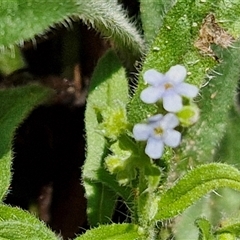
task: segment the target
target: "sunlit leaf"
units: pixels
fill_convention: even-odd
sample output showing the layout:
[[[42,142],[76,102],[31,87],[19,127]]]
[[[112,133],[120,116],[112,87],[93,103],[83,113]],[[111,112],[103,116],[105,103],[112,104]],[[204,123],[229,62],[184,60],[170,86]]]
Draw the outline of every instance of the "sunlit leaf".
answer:
[[[83,179],[85,183],[86,193],[88,200],[88,215],[90,223],[94,225],[97,223],[109,222],[110,221],[114,206],[119,195],[125,199],[129,197],[130,193],[128,188],[119,186],[114,176],[105,170],[103,161],[108,151],[108,144],[103,134],[100,129],[99,125],[101,122],[101,112],[107,107],[115,109],[116,104],[120,102],[124,105],[126,105],[128,98],[128,87],[124,69],[122,68],[118,58],[111,50],[101,59],[93,74],[91,85],[89,90],[89,94],[87,102],[87,106],[85,118],[86,124],[87,154],[83,170]]]

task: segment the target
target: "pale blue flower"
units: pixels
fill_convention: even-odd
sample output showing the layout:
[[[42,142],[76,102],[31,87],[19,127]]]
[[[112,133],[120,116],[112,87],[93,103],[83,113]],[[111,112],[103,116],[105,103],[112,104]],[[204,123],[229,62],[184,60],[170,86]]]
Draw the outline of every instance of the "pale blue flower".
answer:
[[[182,96],[190,98],[196,97],[198,93],[198,88],[194,85],[183,82],[186,77],[187,73],[186,68],[180,65],[175,65],[169,69],[169,71],[165,74],[160,73],[153,69],[148,70],[144,73],[143,78],[150,86],[143,90],[140,96],[142,101],[149,104],[154,103],[162,99],[164,109],[170,112],[178,112],[183,107],[182,100]]]
[[[179,121],[175,114],[169,113],[164,116],[162,114],[158,114],[149,118],[147,124],[136,124],[133,129],[133,133],[134,137],[137,141],[148,141],[145,149],[145,153],[150,157],[154,159],[158,159],[162,156],[165,145],[172,147],[176,147],[180,144],[181,138],[181,133],[173,129],[179,125]]]

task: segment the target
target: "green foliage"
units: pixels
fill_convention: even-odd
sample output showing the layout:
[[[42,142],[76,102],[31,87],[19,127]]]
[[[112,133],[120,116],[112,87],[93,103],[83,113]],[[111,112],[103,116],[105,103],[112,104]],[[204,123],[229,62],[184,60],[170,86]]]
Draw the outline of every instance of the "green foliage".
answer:
[[[190,239],[197,240],[199,237],[199,233],[200,235],[199,229],[196,225],[195,223],[196,219],[203,218],[207,219],[209,221],[212,216],[212,214],[217,214],[216,219],[217,217],[219,222],[219,216],[215,208],[211,208],[212,199],[211,198],[208,194],[195,203],[187,209],[175,219],[173,229],[176,240],[180,240],[189,238]],[[213,226],[214,226],[212,222],[213,221],[210,221]],[[229,198],[224,198],[225,200]],[[214,194],[216,193],[212,193],[211,195]]]
[[[130,224],[110,224],[112,225],[99,226],[99,227],[86,232],[87,233],[75,239],[78,240],[93,240],[91,239],[98,240],[103,240],[101,239],[108,240],[113,240],[111,239],[118,240],[124,240],[128,239],[129,240],[133,240],[137,238],[138,237],[138,233],[137,231],[138,229],[136,225]]]
[[[0,90],[0,110],[1,108],[0,117],[0,130],[1,134],[0,149],[0,174],[1,178],[0,185],[0,199],[2,199],[6,193],[10,183],[11,173],[10,175],[11,159],[11,142],[15,131],[17,127],[35,106],[40,103],[47,99],[51,93],[50,90],[40,86],[34,85],[30,85],[28,86],[5,90]]]
[[[156,215],[156,220],[161,220],[171,218],[177,215],[191,205],[197,200],[204,195],[210,191],[216,189],[224,187],[228,187],[233,189],[240,190],[240,173],[237,169],[226,164],[214,163],[211,164],[201,165],[189,172],[174,185],[161,195],[158,203],[159,209]]]
[[[153,68],[163,73],[165,73],[172,65],[181,64],[185,66],[190,74],[187,79],[187,82],[201,86],[206,73],[206,69],[212,68],[216,64],[212,58],[201,55],[198,50],[194,47],[194,43],[197,39],[198,31],[204,18],[207,14],[210,8],[203,9],[194,7],[192,1],[180,0],[173,6],[166,16],[163,24],[157,37],[153,43],[144,63],[142,73],[149,69]],[[157,108],[146,104],[140,101],[139,97],[142,90],[146,87],[141,76],[140,76],[137,90],[129,106],[129,119],[133,124],[140,122],[148,116],[156,113]],[[196,30],[192,27],[195,23],[199,26]]]
[[[17,46],[15,46],[11,49],[5,49],[0,55],[0,69],[2,74],[6,75],[10,74],[16,70],[20,69],[25,67],[25,62],[23,58],[22,54],[20,50]]]
[[[232,164],[238,168],[240,167],[239,154],[238,154],[240,150],[240,137],[239,139],[240,133],[239,123],[240,121],[240,116],[238,110],[233,107],[232,108],[229,113],[229,115],[227,121],[226,131],[224,136],[219,147],[217,149],[214,158],[217,161],[225,162],[229,164]]]
[[[239,117],[237,112],[233,110],[233,96],[237,88],[240,75],[240,0],[201,1],[183,0],[174,1],[140,0],[141,23],[149,52],[141,63],[142,69],[137,77],[136,91],[130,101],[128,93],[128,81],[119,57],[128,67],[141,58],[146,49],[143,38],[120,5],[117,0],[68,0],[62,1],[16,0],[1,2],[0,15],[0,69],[2,73],[9,74],[25,65],[18,47],[23,45],[23,41],[35,41],[36,37],[43,36],[52,29],[61,26],[70,28],[74,21],[81,21],[94,28],[103,36],[109,38],[112,46],[118,52],[108,51],[98,63],[91,80],[85,113],[86,137],[86,160],[82,170],[82,181],[86,191],[88,220],[91,227],[110,223],[118,197],[122,198],[128,206],[130,210],[132,224],[121,224],[101,225],[88,231],[75,240],[94,239],[158,239],[157,222],[173,218],[182,213],[176,220],[174,237],[178,239],[198,236],[199,240],[232,239],[240,234],[239,216],[233,219],[228,217],[239,207],[239,194],[224,187],[240,191],[240,171],[225,163],[232,163],[239,165],[238,147],[239,137]],[[172,66],[178,64],[184,65],[188,71],[187,82],[201,87],[200,93],[193,104],[184,108],[176,114],[182,124],[178,129],[182,135],[182,145],[177,151],[167,148],[162,158],[157,160],[150,159],[145,153],[146,142],[138,142],[133,138],[132,129],[134,124],[143,122],[148,117],[158,113],[165,113],[157,104],[149,105],[142,102],[139,97],[142,90],[146,87],[142,76],[145,71],[152,68],[164,73]],[[52,92],[35,84],[29,86],[0,90],[0,130],[1,134],[0,149],[0,199],[4,199],[10,184],[11,174],[11,145],[15,130],[23,120],[36,105],[42,103]],[[59,239],[44,224],[28,213],[16,208],[0,205],[0,239]],[[172,182],[178,177],[180,166],[188,164],[192,167],[201,162],[207,163],[219,159],[224,163],[213,163],[200,165],[189,171],[173,185]],[[66,52],[77,34],[63,40],[67,43],[63,55],[63,62],[68,61]],[[218,191],[222,198],[215,194],[209,194],[207,198],[199,199],[217,188],[225,188]],[[186,217],[196,224],[189,230],[186,226]],[[70,54],[76,51],[81,46],[74,46]],[[223,211],[227,217],[221,221]],[[192,128],[188,127],[199,120]],[[224,38],[228,44],[221,43]],[[204,212],[204,218],[198,218]],[[194,215],[193,219],[186,215]],[[183,213],[188,207],[187,214]]]
[[[88,200],[87,210],[88,220],[91,225],[92,226],[96,226],[100,224],[109,223],[111,222],[111,219],[114,211],[118,196],[108,186],[101,183],[85,180],[84,183],[85,190],[86,192],[86,196]]]
[[[219,1],[219,5],[213,4],[209,1],[192,3],[192,1],[178,1],[169,11],[159,34],[152,46],[143,66],[143,72],[150,68],[154,68],[164,73],[173,65],[178,64],[182,64],[187,68],[189,75],[186,81],[202,87],[197,102],[200,107],[201,111],[200,119],[196,125],[188,131],[188,135],[184,137],[182,144],[180,158],[192,156],[195,161],[211,161],[215,149],[223,137],[226,127],[226,121],[228,114],[233,102],[232,96],[236,89],[239,77],[239,40],[232,47],[225,50],[219,49],[216,54],[220,57],[221,65],[211,57],[201,54],[194,45],[198,37],[203,20],[210,12],[214,12],[220,18],[221,22],[232,22],[227,25],[230,31],[239,36],[240,32],[236,32],[236,28],[232,21],[233,15],[229,13],[239,12],[239,3],[233,3],[231,4],[227,1]],[[139,100],[140,93],[145,87],[143,80],[140,75],[139,84],[136,93],[129,105],[129,113],[128,111],[129,120],[133,123],[140,122],[148,116],[156,113],[157,108],[151,105],[147,105]],[[223,4],[229,5],[228,14],[223,13]],[[204,77],[206,83],[204,84]]]
[[[117,141],[111,145],[110,149],[112,153],[105,158],[105,163],[106,167],[111,174],[116,174],[116,179],[120,185],[126,185],[128,184],[137,177],[137,173],[136,169],[138,164],[139,164],[138,158],[134,157],[131,151],[126,150],[122,145],[122,141]],[[131,141],[130,140],[126,142],[130,145],[131,144],[133,145]],[[126,141],[126,138],[123,139],[123,136],[120,138]]]
[[[101,59],[96,68],[93,75],[89,93],[85,119],[86,123],[87,155],[85,165],[84,163],[83,176],[84,183],[86,190],[86,195],[88,199],[88,213],[89,220],[92,225],[96,225],[98,223],[109,222],[118,196],[119,195],[126,199],[129,197],[130,193],[128,189],[119,186],[114,177],[107,172],[104,167],[103,161],[107,153],[109,144],[104,135],[104,133],[98,125],[103,122],[103,113],[106,108],[112,109],[113,113],[117,104],[126,105],[128,98],[128,92],[127,83],[124,70],[115,54],[111,50]],[[102,216],[99,219],[95,216]],[[108,207],[110,203],[112,207]],[[102,211],[100,214],[98,210]],[[107,211],[103,211],[104,208]]]
[[[229,219],[224,219],[221,223],[220,227],[216,230],[216,234],[230,234],[234,237],[239,237],[240,235],[240,229],[239,212],[236,216]]]
[[[174,225],[174,229],[176,240],[180,240],[188,237],[192,239],[197,239],[198,233],[197,227],[193,225],[196,218],[201,218],[203,217],[208,220],[211,224],[213,229],[218,228],[226,219],[231,218],[236,215],[236,209],[239,209],[240,205],[239,200],[240,192],[228,188],[224,188],[213,192],[203,197],[193,205],[190,207],[180,215],[177,218]],[[235,221],[238,219],[236,217]]]
[[[1,205],[0,206],[0,239],[11,239],[20,240],[24,239],[35,240],[55,240],[59,239],[60,240],[45,224],[29,213],[18,208],[14,208],[9,206]]]
[[[0,199],[3,200],[5,196],[6,195],[10,184],[11,176],[11,171],[10,173],[11,167],[11,151],[9,150],[8,152],[1,156],[0,161],[0,172],[1,176],[0,189]]]
[[[214,238],[212,232],[211,225],[206,219],[200,218],[202,219],[197,219],[195,222],[195,223],[199,229],[200,233],[199,238],[199,240],[214,240]]]
[[[240,36],[240,27],[239,23],[240,17],[240,8],[239,6],[240,4],[238,0],[222,0],[218,2],[218,7],[216,10],[218,18],[219,17],[221,24],[226,29],[227,29],[230,34],[234,36],[235,39],[238,39]],[[224,21],[224,19],[227,19],[227,21]]]
[[[140,8],[142,24],[143,24],[143,29],[145,38],[148,44],[151,44],[153,40],[154,40],[162,25],[165,17],[169,9],[173,6],[175,1],[173,0],[169,1],[159,0],[141,0]]]
[[[236,91],[240,74],[240,41],[237,41],[233,47],[222,52],[222,63],[217,67],[214,70],[213,78],[209,81],[208,85],[203,88],[202,89],[201,99],[198,104],[200,106],[201,112],[200,121],[188,131],[188,137],[184,139],[183,146],[183,150],[187,146],[189,154],[193,156],[196,160],[204,162],[212,160],[211,156],[216,152],[214,150],[223,137],[226,130],[228,114],[233,104],[233,93]]]
[[[181,239],[188,237],[193,239],[197,239],[197,230],[193,224],[194,220],[198,217],[203,216],[209,220],[213,226],[217,227],[220,223],[219,221],[224,218],[230,218],[236,213],[236,209],[239,209],[240,205],[239,199],[240,193],[236,191],[230,189],[224,188],[226,189],[221,189],[206,196],[192,206],[179,216],[174,227],[175,237],[176,235],[176,240]],[[239,169],[239,136],[240,135],[239,128],[239,114],[233,107],[229,113],[228,118],[226,124],[226,131],[225,135],[217,149],[214,158],[217,161],[224,162],[233,165]]]
[[[139,57],[144,50],[144,44],[142,39],[135,27],[126,17],[124,12],[118,4],[114,1],[103,0],[99,1],[90,0],[68,0],[60,1],[56,0],[50,1],[29,0],[7,1],[1,1],[0,18],[0,49],[10,48],[13,49],[14,45],[22,45],[23,41],[30,40],[34,43],[36,35],[42,36],[53,28],[56,28],[60,25],[69,28],[71,27],[71,22],[74,21],[81,20],[88,25],[97,29],[100,33],[106,37],[110,37],[114,42],[116,47],[125,53],[124,59],[131,62],[135,57]]]

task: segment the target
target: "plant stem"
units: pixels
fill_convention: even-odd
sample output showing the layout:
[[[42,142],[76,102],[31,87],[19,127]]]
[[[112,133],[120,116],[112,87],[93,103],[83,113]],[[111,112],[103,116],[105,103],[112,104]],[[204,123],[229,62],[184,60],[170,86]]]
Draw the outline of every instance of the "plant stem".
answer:
[[[139,191],[138,202],[138,206],[139,224],[143,231],[142,232],[141,239],[144,240],[152,240],[156,239],[155,222],[153,219],[153,216],[152,216],[157,209],[154,209],[154,202],[156,201],[154,192],[150,185],[148,180],[148,176],[146,176],[145,170],[143,167],[139,172]],[[147,159],[143,159],[144,161]]]

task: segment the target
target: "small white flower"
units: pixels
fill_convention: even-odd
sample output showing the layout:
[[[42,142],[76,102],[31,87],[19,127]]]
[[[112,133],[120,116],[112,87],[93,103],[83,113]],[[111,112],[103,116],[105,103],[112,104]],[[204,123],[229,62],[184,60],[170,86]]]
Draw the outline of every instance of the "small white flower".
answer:
[[[164,116],[162,114],[158,114],[154,116],[149,118],[147,124],[136,124],[133,129],[133,133],[134,137],[137,141],[148,141],[145,149],[145,153],[150,157],[154,159],[157,159],[161,157],[163,153],[164,145],[172,147],[176,147],[180,144],[181,138],[181,133],[173,129],[178,126],[179,122],[178,118],[173,113],[169,113]]]
[[[183,82],[186,77],[187,73],[186,68],[180,65],[175,65],[169,69],[169,71],[165,74],[160,73],[153,69],[148,70],[144,73],[143,77],[146,82],[151,85],[142,91],[140,97],[143,102],[151,104],[156,102],[162,99],[163,101],[163,106],[165,110],[172,112],[178,112],[183,107],[181,95],[190,98],[196,97],[198,93],[198,88],[194,85]]]

